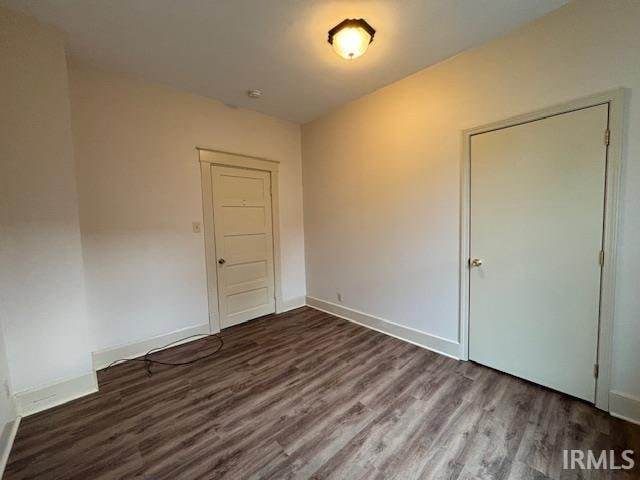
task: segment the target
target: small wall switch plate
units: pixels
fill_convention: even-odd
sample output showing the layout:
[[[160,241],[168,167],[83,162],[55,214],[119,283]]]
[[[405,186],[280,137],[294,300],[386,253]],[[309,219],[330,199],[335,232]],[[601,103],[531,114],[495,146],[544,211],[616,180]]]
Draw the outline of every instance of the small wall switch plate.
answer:
[[[200,233],[201,231],[201,223],[199,222],[193,222],[192,225],[192,229],[193,233]]]

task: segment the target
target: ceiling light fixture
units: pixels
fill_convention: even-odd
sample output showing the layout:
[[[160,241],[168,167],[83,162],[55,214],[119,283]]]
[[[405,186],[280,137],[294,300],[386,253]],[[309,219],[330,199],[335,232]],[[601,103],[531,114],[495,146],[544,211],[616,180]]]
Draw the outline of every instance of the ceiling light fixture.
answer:
[[[369,45],[373,40],[376,30],[363,19],[359,19],[346,19],[328,31],[328,42],[332,45],[335,52],[341,57],[349,60],[357,58],[365,53]]]

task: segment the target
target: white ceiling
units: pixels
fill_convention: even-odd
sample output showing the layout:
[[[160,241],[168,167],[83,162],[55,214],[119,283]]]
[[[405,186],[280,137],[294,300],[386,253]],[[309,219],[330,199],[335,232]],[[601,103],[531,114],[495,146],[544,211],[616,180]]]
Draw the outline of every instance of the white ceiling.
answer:
[[[238,106],[301,123],[311,120],[323,113],[466,49],[490,40],[565,4],[568,0],[0,0],[6,7],[25,12],[67,33],[70,56],[107,69],[129,73]],[[334,53],[326,39],[328,30],[346,17],[364,17],[377,31],[375,39],[364,56],[354,61],[343,60]],[[246,89],[263,89],[263,97],[257,101],[247,98]]]

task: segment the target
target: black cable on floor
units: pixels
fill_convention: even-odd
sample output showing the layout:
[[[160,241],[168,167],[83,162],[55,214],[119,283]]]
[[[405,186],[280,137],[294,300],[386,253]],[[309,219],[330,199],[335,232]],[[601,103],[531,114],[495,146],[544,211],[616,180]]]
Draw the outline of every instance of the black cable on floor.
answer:
[[[108,369],[117,364],[129,362],[144,362],[147,373],[150,378],[152,376],[151,365],[156,364],[168,366],[181,366],[190,365],[205,359],[210,358],[219,352],[223,348],[224,344],[221,334],[200,334],[186,337],[179,339],[164,346],[151,349],[141,358],[125,359],[118,359],[109,364],[105,369]],[[215,351],[184,362],[166,362],[149,358],[149,355],[157,351],[161,351],[174,345],[196,337],[206,338],[210,337],[214,337],[219,340],[219,344]]]

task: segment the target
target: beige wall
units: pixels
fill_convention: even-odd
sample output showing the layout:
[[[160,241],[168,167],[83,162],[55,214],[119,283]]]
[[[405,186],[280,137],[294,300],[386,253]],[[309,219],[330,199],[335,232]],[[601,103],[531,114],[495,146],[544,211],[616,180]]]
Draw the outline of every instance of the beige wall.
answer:
[[[60,35],[25,17],[0,9],[0,190],[0,309],[4,330],[9,370],[13,386],[17,392],[85,374],[91,371],[76,189],[70,117],[67,70],[63,40]]]
[[[73,124],[80,202],[81,229],[90,320],[91,350],[99,350],[147,339],[184,328],[208,323],[207,297],[203,235],[192,233],[192,221],[203,221],[199,163],[195,147],[199,146],[262,157],[280,161],[280,226],[283,298],[285,302],[298,303],[305,294],[304,245],[302,214],[300,130],[297,125],[245,110],[227,107],[222,103],[130,77],[105,73],[83,65],[74,65],[70,70]]]
[[[503,38],[445,61],[334,111],[303,127],[303,171],[308,295],[336,303],[336,290],[343,294],[343,305],[445,338],[458,341],[458,256],[461,131],[624,85],[631,89],[627,118],[628,134],[624,149],[624,170],[614,342],[613,389],[629,396],[640,397],[640,350],[636,347],[640,334],[640,166],[640,69],[640,2],[629,0],[610,1],[590,0],[575,2]]]

